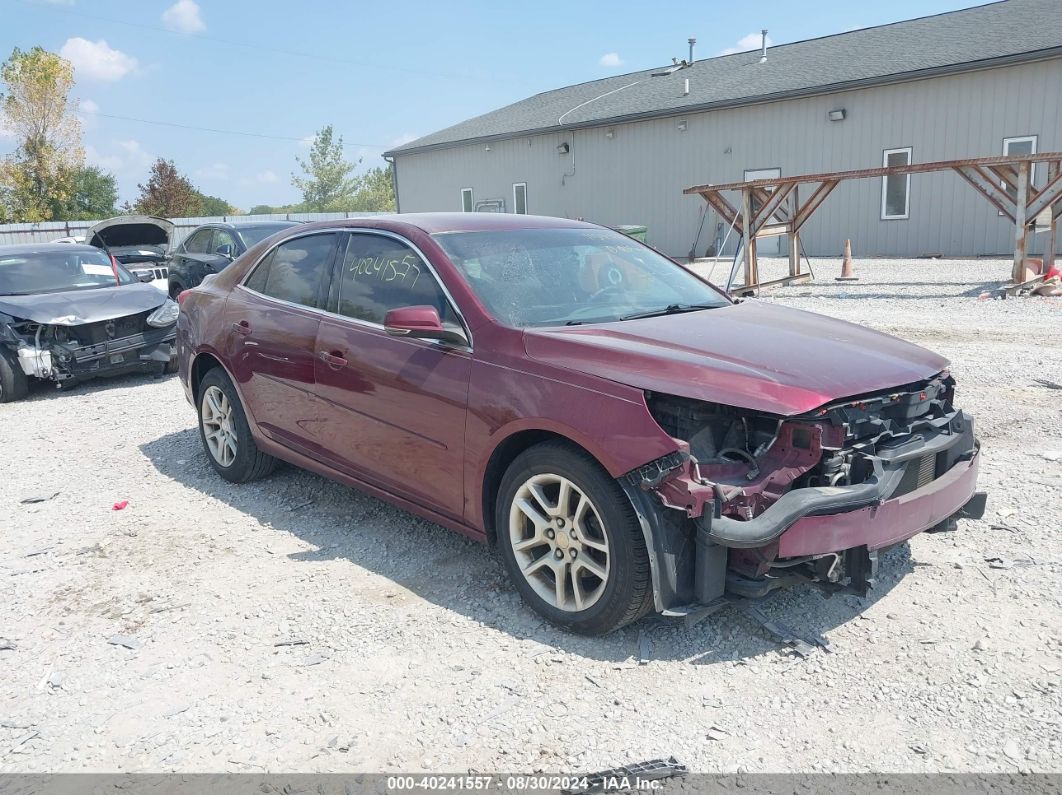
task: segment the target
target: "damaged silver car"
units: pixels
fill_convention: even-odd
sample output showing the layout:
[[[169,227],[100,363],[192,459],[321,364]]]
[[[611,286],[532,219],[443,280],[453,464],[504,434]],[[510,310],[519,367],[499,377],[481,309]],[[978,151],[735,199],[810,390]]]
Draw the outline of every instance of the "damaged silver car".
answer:
[[[90,245],[54,244],[0,246],[0,403],[25,397],[32,379],[51,381],[62,387],[89,378],[139,371],[159,373],[176,371],[174,340],[179,307],[162,292],[134,276],[112,256]]]

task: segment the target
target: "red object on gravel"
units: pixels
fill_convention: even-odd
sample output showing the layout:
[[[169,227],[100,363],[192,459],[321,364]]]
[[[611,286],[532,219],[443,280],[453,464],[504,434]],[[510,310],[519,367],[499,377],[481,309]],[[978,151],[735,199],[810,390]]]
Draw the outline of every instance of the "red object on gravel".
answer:
[[[129,502],[128,500],[122,500],[114,503],[112,510],[117,511],[125,509],[128,506]]]

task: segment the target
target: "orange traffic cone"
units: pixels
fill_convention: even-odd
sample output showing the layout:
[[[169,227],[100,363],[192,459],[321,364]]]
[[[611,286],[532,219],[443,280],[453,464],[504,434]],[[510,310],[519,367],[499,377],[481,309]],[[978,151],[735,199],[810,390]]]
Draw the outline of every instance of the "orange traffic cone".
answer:
[[[851,241],[846,239],[844,247],[844,254],[841,275],[835,279],[841,281],[851,281],[858,280],[858,277],[854,275],[851,251]]]

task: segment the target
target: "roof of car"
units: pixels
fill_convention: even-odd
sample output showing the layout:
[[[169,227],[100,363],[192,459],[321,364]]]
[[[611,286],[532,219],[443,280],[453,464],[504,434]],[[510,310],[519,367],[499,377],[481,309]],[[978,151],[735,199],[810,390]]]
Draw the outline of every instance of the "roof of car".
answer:
[[[73,252],[94,253],[100,253],[100,249],[86,244],[50,242],[46,243],[34,243],[22,244],[0,245],[0,256],[23,255],[38,253],[60,252],[69,253]]]
[[[527,229],[596,228],[595,226],[581,221],[554,217],[505,213],[463,212],[437,212],[433,213],[418,213],[396,214],[317,222],[308,227],[312,229],[329,228],[415,228],[429,234],[474,231],[499,231]]]
[[[267,228],[271,227],[284,228],[301,225],[305,222],[280,219],[272,221],[232,222],[209,222],[197,227],[195,231],[202,228],[210,228],[221,227],[239,230],[244,229]]]

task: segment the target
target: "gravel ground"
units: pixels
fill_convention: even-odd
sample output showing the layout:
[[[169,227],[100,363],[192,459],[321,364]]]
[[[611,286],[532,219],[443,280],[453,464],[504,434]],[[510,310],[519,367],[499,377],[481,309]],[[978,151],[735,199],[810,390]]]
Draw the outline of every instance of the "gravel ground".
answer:
[[[984,448],[982,484],[991,494],[986,520],[961,522],[959,532],[920,536],[886,555],[879,588],[866,600],[800,587],[765,599],[762,611],[798,630],[825,635],[832,648],[800,659],[740,612],[728,609],[690,629],[655,616],[601,640],[570,636],[545,624],[523,606],[488,549],[322,478],[287,467],[260,483],[233,487],[214,475],[200,449],[192,412],[174,378],[131,377],[88,384],[64,394],[41,388],[28,400],[0,410],[0,771],[588,771],[671,754],[696,771],[1062,771],[1062,459],[1062,356],[1062,300],[976,298],[1008,273],[1007,262],[857,261],[858,283],[836,283],[837,261],[818,260],[819,283],[775,290],[765,299],[852,320],[925,344],[953,359],[961,404],[977,417]],[[55,494],[46,502],[21,505],[22,498]]]

